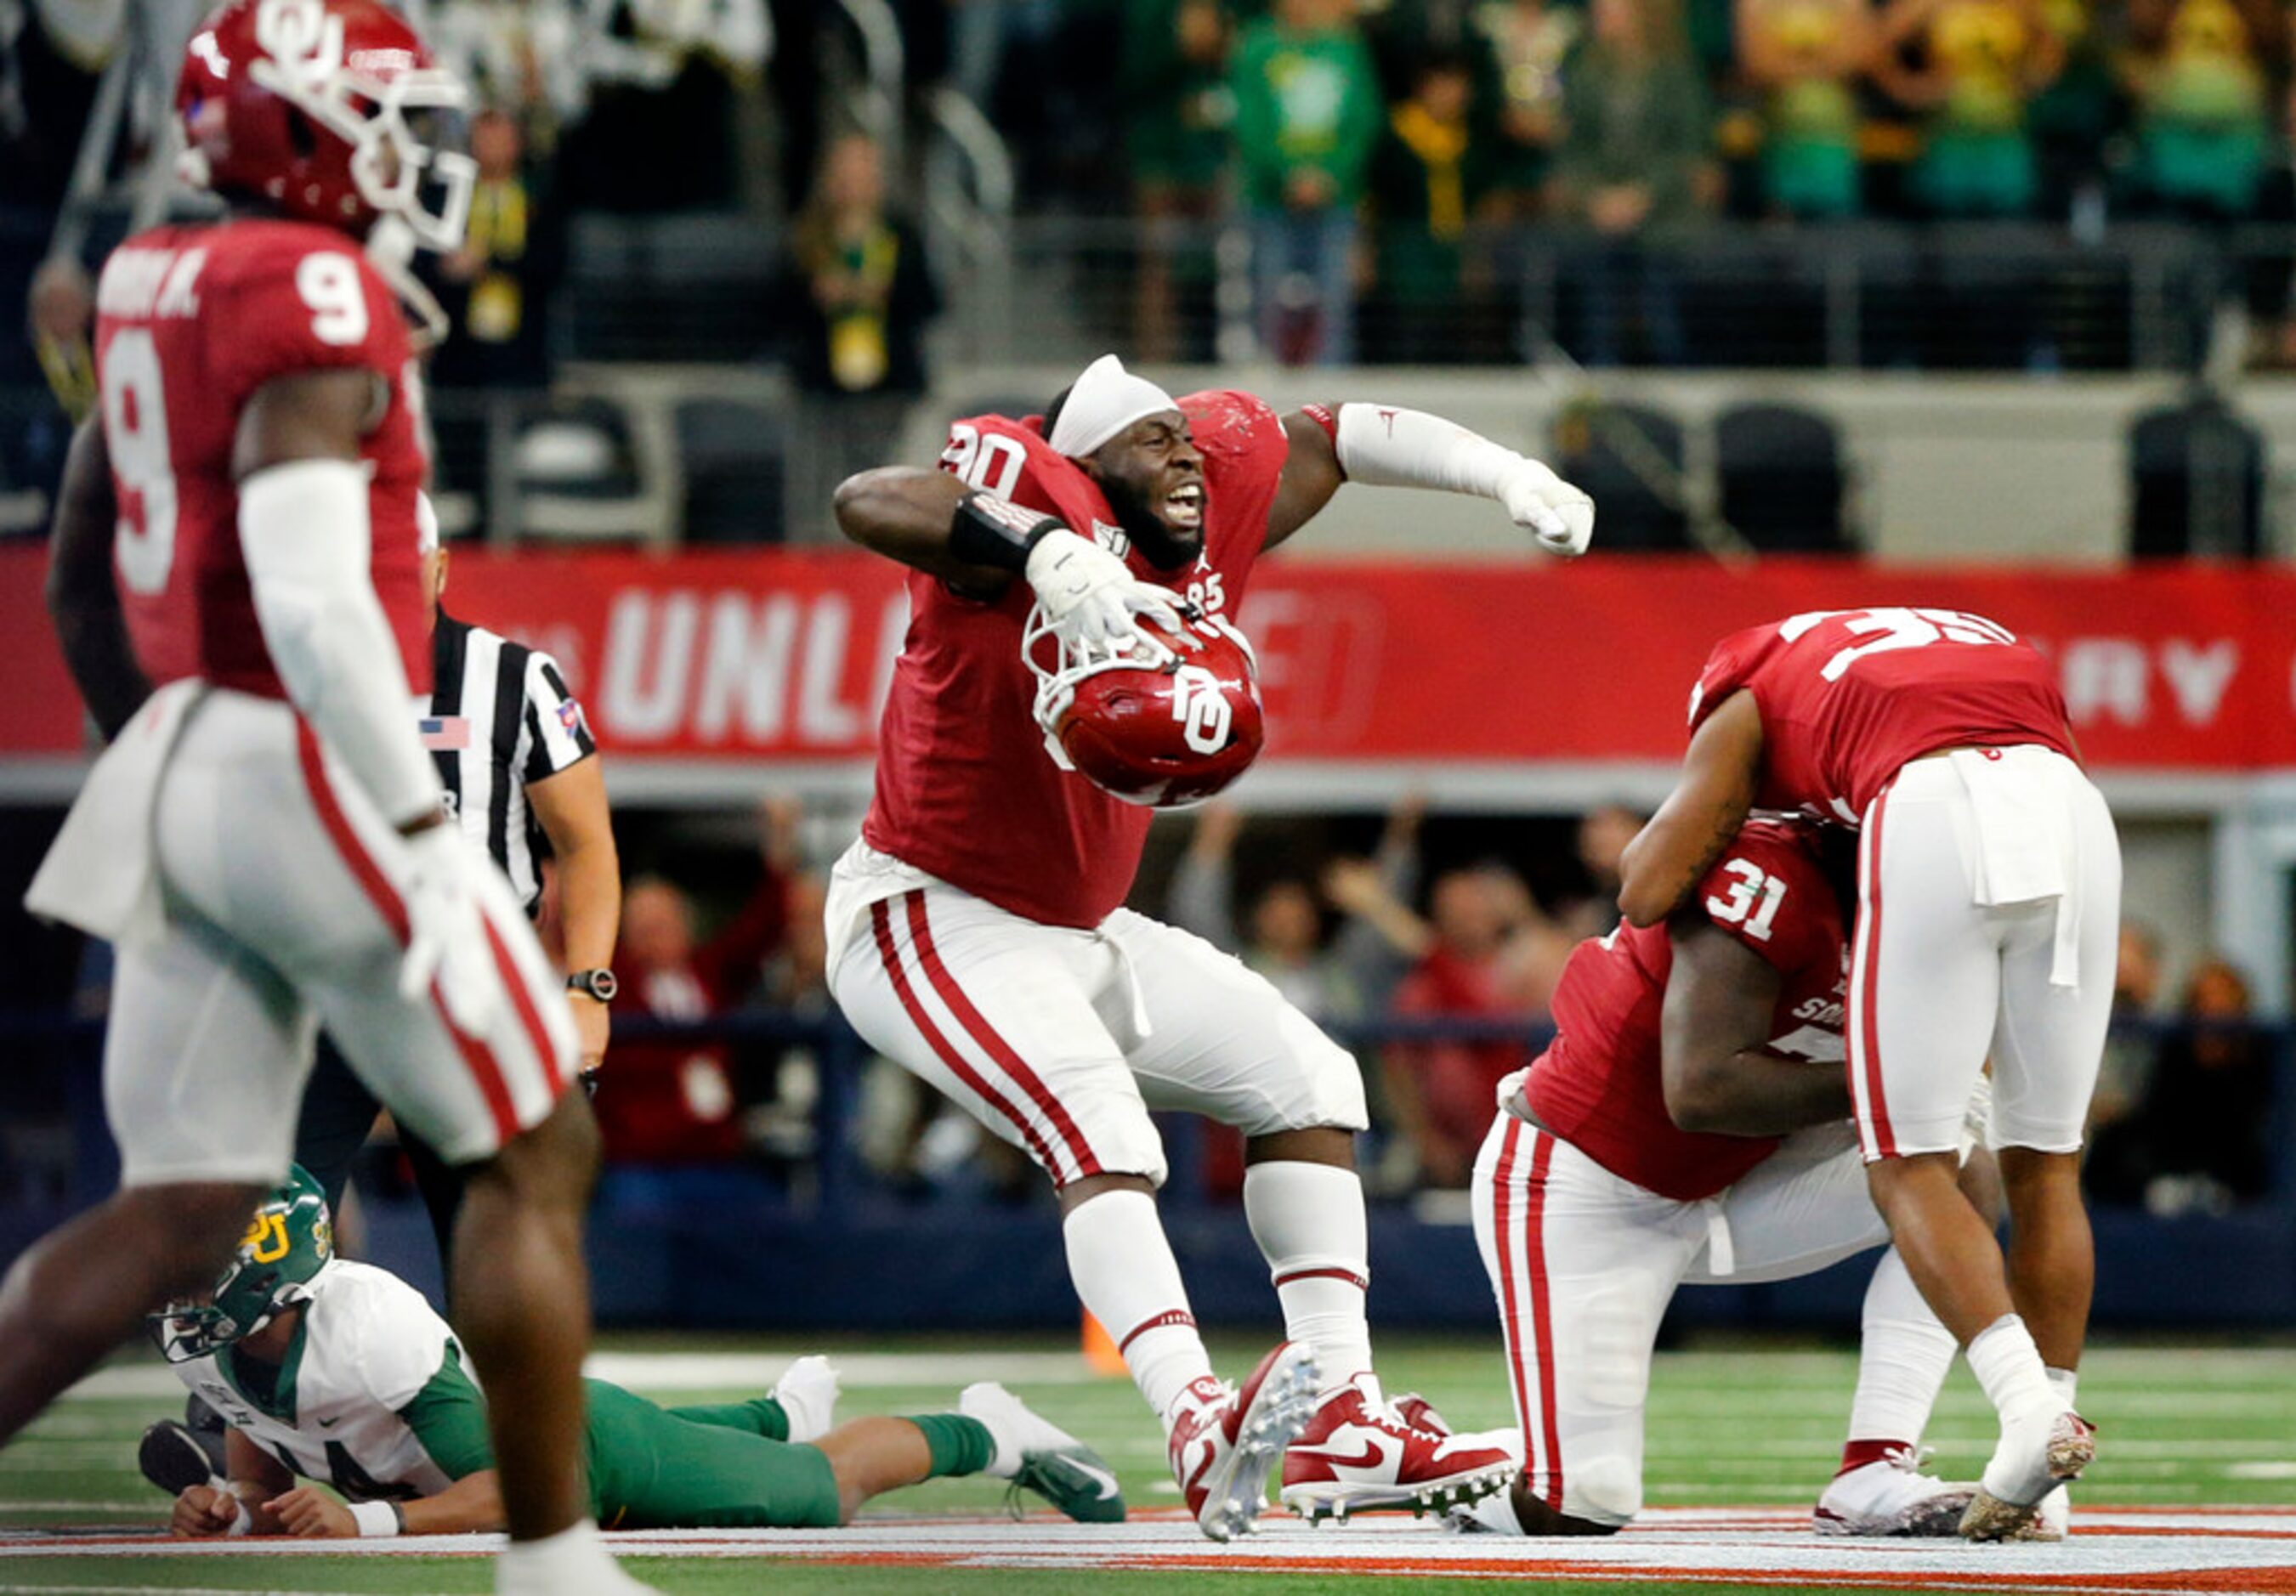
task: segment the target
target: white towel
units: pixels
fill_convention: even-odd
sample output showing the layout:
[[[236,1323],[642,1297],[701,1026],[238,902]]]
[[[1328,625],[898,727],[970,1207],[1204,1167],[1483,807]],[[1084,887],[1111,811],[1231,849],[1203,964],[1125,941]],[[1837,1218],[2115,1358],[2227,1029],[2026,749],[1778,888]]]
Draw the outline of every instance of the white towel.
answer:
[[[2056,912],[2050,984],[2069,989],[2078,987],[2078,876],[2070,780],[2076,768],[2060,754],[2037,745],[1991,749],[1957,749],[1948,756],[1969,798],[1978,840],[1974,902],[1988,907],[2006,907],[2055,900]]]
[[[185,679],[156,692],[96,763],[25,896],[26,908],[43,919],[70,924],[93,936],[120,944],[156,936],[166,925],[152,828],[160,775],[188,715],[206,692],[205,683]]]

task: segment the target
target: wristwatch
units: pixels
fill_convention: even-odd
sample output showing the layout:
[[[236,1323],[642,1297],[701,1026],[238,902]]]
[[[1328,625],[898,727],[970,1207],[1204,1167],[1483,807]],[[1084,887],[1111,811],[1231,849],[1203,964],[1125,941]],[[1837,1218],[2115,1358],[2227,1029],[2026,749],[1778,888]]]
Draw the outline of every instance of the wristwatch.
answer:
[[[611,1003],[619,991],[619,981],[611,970],[601,968],[570,972],[565,982],[568,990],[581,993],[602,1003]]]

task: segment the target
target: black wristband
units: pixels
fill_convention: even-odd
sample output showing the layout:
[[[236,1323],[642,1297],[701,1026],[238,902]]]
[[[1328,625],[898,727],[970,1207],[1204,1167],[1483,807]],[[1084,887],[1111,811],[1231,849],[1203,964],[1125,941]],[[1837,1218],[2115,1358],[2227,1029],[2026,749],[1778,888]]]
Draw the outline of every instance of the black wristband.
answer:
[[[1035,512],[976,488],[959,502],[951,523],[949,551],[964,563],[1020,573],[1025,572],[1028,558],[1037,543],[1053,531],[1069,529],[1059,518]]]

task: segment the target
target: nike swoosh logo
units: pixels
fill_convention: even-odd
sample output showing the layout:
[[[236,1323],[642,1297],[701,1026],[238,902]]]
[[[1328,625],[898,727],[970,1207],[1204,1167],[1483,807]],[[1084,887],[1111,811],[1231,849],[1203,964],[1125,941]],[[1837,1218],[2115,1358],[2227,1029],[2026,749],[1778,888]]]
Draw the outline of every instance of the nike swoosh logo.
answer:
[[[1062,1460],[1071,1468],[1098,1485],[1100,1500],[1110,1500],[1118,1496],[1118,1483],[1114,1476],[1108,1471],[1072,1457]]]
[[[320,1428],[333,1428],[340,1421],[340,1418],[321,1418],[316,1421]]]
[[[1323,1458],[1335,1467],[1347,1468],[1367,1468],[1378,1466],[1385,1457],[1384,1450],[1375,1442],[1365,1442],[1362,1453],[1357,1455],[1343,1455],[1331,1448],[1320,1446],[1295,1447],[1295,1451]]]

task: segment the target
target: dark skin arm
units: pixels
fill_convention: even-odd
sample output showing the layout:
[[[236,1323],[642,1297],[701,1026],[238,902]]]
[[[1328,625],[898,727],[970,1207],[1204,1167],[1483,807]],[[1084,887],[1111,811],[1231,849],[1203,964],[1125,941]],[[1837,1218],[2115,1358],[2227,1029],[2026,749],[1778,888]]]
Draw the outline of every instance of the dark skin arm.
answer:
[[[1809,1125],[1848,1117],[1853,1109],[1842,1063],[1791,1058],[1767,1050],[1784,978],[1776,969],[1737,939],[1693,912],[1677,917],[1669,929],[1672,962],[1661,1013],[1661,1080],[1669,1117],[1684,1131],[1741,1136],[1780,1135]]]
[[[1332,438],[1321,424],[1302,412],[1293,412],[1282,419],[1290,446],[1277,490],[1269,512],[1264,549],[1273,549],[1287,540],[1327,504],[1346,479],[1341,467]]]
[[[67,458],[49,549],[45,602],[73,680],[107,742],[116,737],[151,692],[151,687],[135,657],[124,622],[114,576],[112,553],[118,512],[101,420],[93,417],[78,428]]]
[[[1764,742],[1759,711],[1751,694],[1740,690],[1719,705],[1693,735],[1677,788],[1621,855],[1620,907],[1624,917],[1636,928],[1655,925],[1673,913],[1734,839],[1753,803]]]
[[[833,511],[840,528],[849,539],[871,551],[939,578],[966,597],[994,599],[1011,579],[1007,572],[960,561],[949,552],[951,527],[959,503],[972,489],[955,476],[941,471],[897,466],[869,470],[845,479],[833,495]]]

